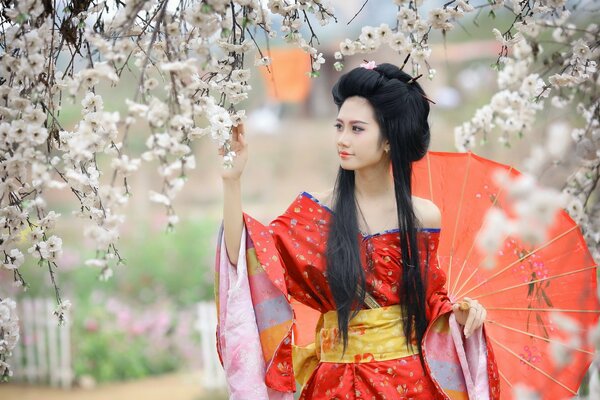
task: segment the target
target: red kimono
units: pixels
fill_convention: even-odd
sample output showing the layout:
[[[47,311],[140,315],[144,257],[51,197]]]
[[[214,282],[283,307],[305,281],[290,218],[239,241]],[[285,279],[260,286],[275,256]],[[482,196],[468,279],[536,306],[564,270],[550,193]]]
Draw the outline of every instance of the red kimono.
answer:
[[[476,393],[478,399],[499,399],[499,381],[493,353],[482,326],[467,340],[460,334],[451,312],[452,305],[444,287],[446,276],[438,265],[436,256],[440,229],[426,229],[418,230],[418,243],[426,288],[426,317],[429,322],[423,343],[426,371],[421,365],[418,354],[382,361],[355,358],[358,362],[343,362],[320,361],[303,388],[300,399],[306,400],[353,399],[457,399]],[[266,227],[246,215],[245,226],[248,233],[248,248],[254,248],[258,260],[270,282],[284,294],[324,314],[335,309],[335,303],[327,282],[325,253],[329,221],[332,211],[304,191],[295,200],[284,213]],[[400,279],[402,275],[399,237],[397,229],[369,235],[358,234],[357,238],[365,271],[368,292],[383,307],[399,304]],[[283,392],[292,390],[290,382],[291,366],[291,329],[285,322],[284,303],[271,308],[267,316],[263,305],[258,304],[261,300],[253,293],[253,300],[258,328],[262,342],[266,326],[285,333],[276,349],[267,351],[263,341],[266,386]],[[250,271],[250,285],[255,293],[261,293],[255,279]],[[372,262],[366,263],[367,248],[370,253]]]

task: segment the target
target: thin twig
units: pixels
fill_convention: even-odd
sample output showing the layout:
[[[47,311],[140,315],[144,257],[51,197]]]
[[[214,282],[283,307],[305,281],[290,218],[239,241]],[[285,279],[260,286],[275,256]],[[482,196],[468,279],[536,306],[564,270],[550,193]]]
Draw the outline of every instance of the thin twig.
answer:
[[[348,25],[356,18],[366,5],[367,4],[369,0],[365,0],[363,4],[356,14],[348,21],[347,25]]]

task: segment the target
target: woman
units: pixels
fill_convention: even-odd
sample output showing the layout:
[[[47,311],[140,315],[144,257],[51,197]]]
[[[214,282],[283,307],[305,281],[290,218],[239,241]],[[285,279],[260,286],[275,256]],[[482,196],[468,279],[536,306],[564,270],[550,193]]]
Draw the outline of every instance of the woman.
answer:
[[[483,328],[486,311],[477,301],[465,298],[466,307],[451,303],[444,288],[445,276],[437,264],[436,254],[439,241],[441,216],[434,202],[411,195],[411,164],[425,156],[430,141],[428,100],[419,84],[396,66],[371,62],[344,74],[331,90],[338,112],[334,127],[340,167],[333,189],[325,193],[301,193],[284,213],[266,227],[241,211],[240,178],[247,159],[247,146],[242,126],[234,127],[233,148],[237,155],[233,167],[222,169],[224,188],[224,221],[218,258],[217,284],[219,313],[218,348],[225,369],[232,398],[248,399],[284,397],[294,389],[293,377],[303,384],[301,399],[396,399],[499,398],[499,382],[493,354]],[[294,319],[288,301],[290,297],[320,312],[321,316],[315,331],[315,342],[303,347],[294,346]]]

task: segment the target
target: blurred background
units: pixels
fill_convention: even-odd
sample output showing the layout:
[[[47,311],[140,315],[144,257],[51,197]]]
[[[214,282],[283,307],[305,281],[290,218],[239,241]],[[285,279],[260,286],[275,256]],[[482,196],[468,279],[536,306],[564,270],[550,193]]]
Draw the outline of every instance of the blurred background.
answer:
[[[56,277],[64,298],[73,302],[68,325],[56,328],[56,319],[46,317],[56,304],[48,272],[34,264],[20,268],[30,288],[25,292],[12,287],[12,275],[0,270],[0,292],[17,299],[23,324],[20,350],[12,360],[16,375],[10,384],[0,386],[1,399],[128,399],[143,395],[143,399],[211,399],[226,398],[214,344],[213,263],[222,206],[222,194],[216,145],[206,136],[194,143],[197,166],[174,205],[181,221],[173,232],[167,232],[165,210],[149,202],[148,190],[159,190],[155,166],[146,164],[128,180],[133,195],[124,211],[128,221],[122,226],[119,252],[126,261],[107,282],[98,282],[98,271],[83,264],[95,254],[82,237],[83,223],[72,215],[79,203],[67,190],[48,193],[49,206],[62,214],[57,234],[62,237],[64,250]],[[340,74],[362,63],[363,56],[347,57],[343,72],[333,70],[333,55],[344,38],[357,38],[363,25],[395,24],[396,9],[391,1],[370,2],[350,25],[346,24],[361,7],[363,0],[333,0],[339,23],[316,29],[326,61],[318,78],[308,78],[309,58],[299,50],[286,47],[277,39],[271,41],[274,75],[252,66],[251,97],[239,107],[247,110],[246,130],[251,153],[243,179],[244,210],[264,223],[277,217],[301,191],[318,192],[331,188],[338,168],[333,125],[337,113],[329,91]],[[491,26],[511,26],[507,15],[501,14],[493,19],[482,12],[475,24],[465,19],[463,25],[448,33],[445,42],[440,36],[430,38],[433,47],[431,63],[438,73],[433,82],[422,76],[419,81],[435,104],[430,109],[431,151],[455,151],[453,129],[465,121],[497,91],[495,71],[489,66],[496,61],[499,47],[491,32]],[[520,161],[528,154],[531,144],[542,140],[547,127],[558,119],[570,122],[566,109],[563,115],[542,115],[532,136],[508,149],[492,140],[475,152],[520,169]],[[118,87],[101,89],[106,110],[126,114],[125,99],[134,97],[136,79],[122,79]],[[138,155],[144,152],[148,126],[140,124],[129,137],[129,148]],[[81,118],[79,101],[65,104],[60,119],[68,130]],[[405,58],[386,49],[367,56],[369,60],[402,64]],[[566,178],[559,169],[541,180],[549,186]],[[438,7],[444,2],[430,1],[424,7]]]

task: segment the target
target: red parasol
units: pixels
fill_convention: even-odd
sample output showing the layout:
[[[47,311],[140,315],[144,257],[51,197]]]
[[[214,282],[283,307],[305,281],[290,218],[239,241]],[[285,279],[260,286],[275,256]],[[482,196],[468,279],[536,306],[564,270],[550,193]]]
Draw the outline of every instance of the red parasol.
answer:
[[[503,170],[512,178],[521,174],[513,168],[484,158],[471,153],[429,152],[423,159],[413,164],[413,195],[431,200],[441,209],[442,225],[437,260],[446,273],[448,293],[453,302],[466,296],[478,300],[487,310],[486,331],[494,349],[501,379],[502,398],[512,399],[512,386],[522,382],[539,392],[543,399],[566,399],[575,395],[593,357],[593,346],[587,342],[587,333],[597,322],[600,309],[596,294],[596,265],[588,249],[578,226],[564,210],[560,210],[548,231],[546,243],[533,247],[525,245],[516,237],[507,237],[495,258],[495,267],[491,270],[482,266],[485,256],[476,246],[476,238],[482,226],[486,212],[492,207],[499,207],[509,215],[514,215],[508,199],[492,178],[497,169]],[[295,334],[296,342],[301,345],[314,340],[315,311],[294,302],[297,322]],[[556,366],[551,355],[551,346],[566,346],[573,357],[565,367]],[[565,329],[564,319],[571,322],[571,329]]]
[[[478,300],[487,310],[486,330],[494,348],[501,380],[503,398],[512,398],[511,386],[522,382],[539,392],[543,399],[566,399],[575,395],[593,357],[593,346],[587,342],[587,333],[597,322],[600,309],[596,292],[596,266],[578,226],[563,209],[559,211],[547,232],[547,242],[530,247],[515,237],[506,237],[502,247],[495,256],[495,267],[489,270],[483,266],[485,256],[475,244],[486,213],[492,207],[498,207],[510,216],[514,214],[509,200],[491,177],[497,169],[503,170],[512,178],[521,174],[513,168],[470,153],[429,152],[423,159],[413,164],[413,194],[433,201],[441,209],[442,225],[437,259],[447,275],[447,286],[450,298],[455,302],[466,296]],[[556,365],[551,355],[551,346],[567,348],[572,357],[566,366]]]

